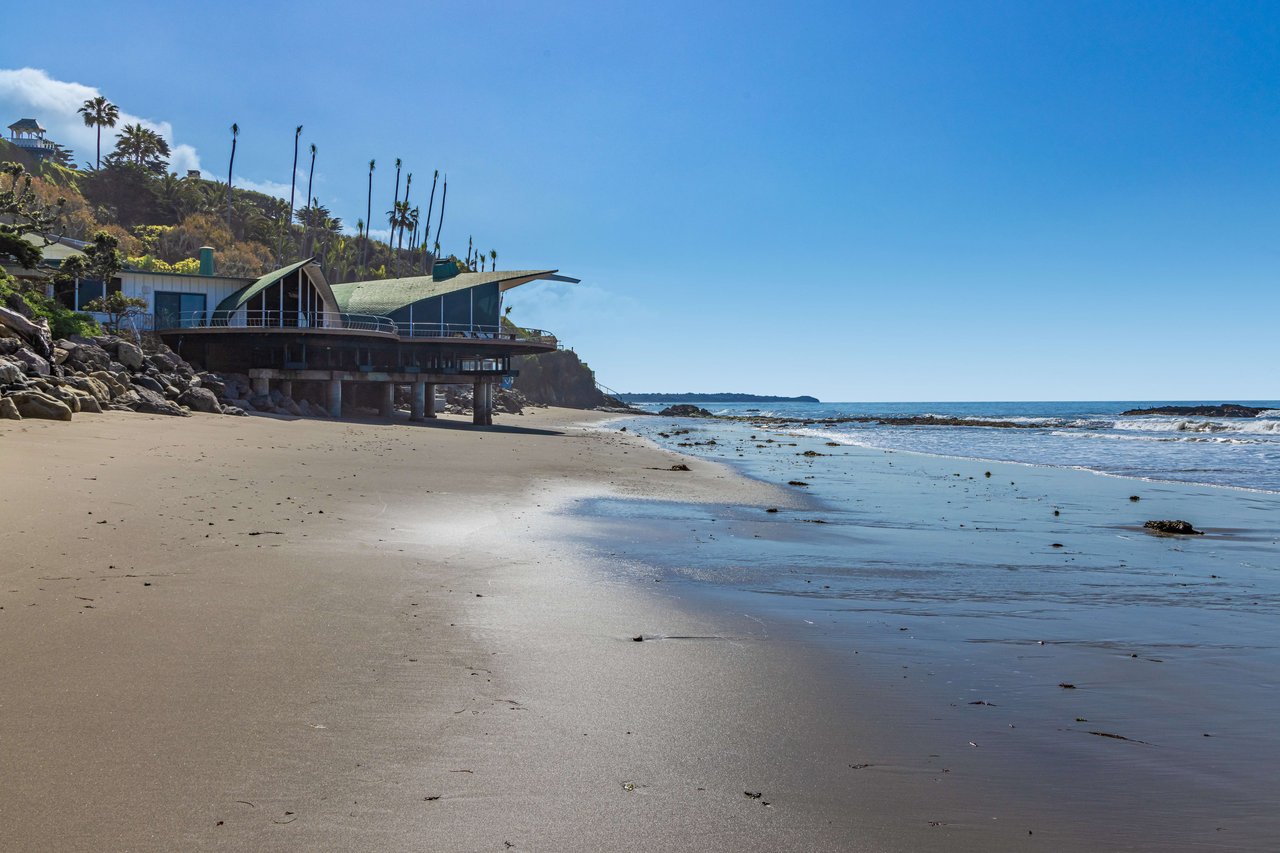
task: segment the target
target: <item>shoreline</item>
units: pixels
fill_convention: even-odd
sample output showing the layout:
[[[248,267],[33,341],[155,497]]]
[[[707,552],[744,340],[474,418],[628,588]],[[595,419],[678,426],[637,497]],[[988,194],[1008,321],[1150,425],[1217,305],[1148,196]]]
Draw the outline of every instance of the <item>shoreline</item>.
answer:
[[[1028,800],[989,807],[1009,780],[988,786],[1008,764],[952,774],[948,755],[906,757],[899,744],[938,728],[932,704],[904,704],[877,671],[851,669],[772,615],[757,615],[730,592],[716,605],[688,585],[643,573],[646,547],[698,556],[682,530],[735,524],[735,513],[780,506],[779,519],[825,512],[813,496],[746,477],[730,466],[665,449],[618,426],[616,414],[541,409],[490,428],[257,418],[88,416],[71,425],[31,423],[0,433],[6,480],[13,485],[0,507],[15,523],[0,539],[0,640],[16,689],[0,700],[0,831],[21,846],[67,849],[204,847],[304,849],[623,849],[729,849],[896,850],[1091,849],[1093,843]],[[587,540],[581,509],[599,501],[636,502],[659,515],[655,527],[626,519],[606,550]]]
[[[830,668],[861,672],[849,681],[911,696],[915,709],[900,721],[872,711],[886,729],[899,733],[911,717],[938,721],[917,733],[939,753],[951,752],[952,771],[967,779],[1004,819],[1020,810],[1062,834],[1051,845],[1135,849],[1255,849],[1280,828],[1266,813],[1271,763],[1280,759],[1280,745],[1264,724],[1280,652],[1267,627],[1280,599],[1274,577],[1274,496],[1187,483],[1151,484],[1082,476],[1090,471],[846,446],[832,459],[797,457],[806,448],[824,450],[821,438],[797,437],[798,446],[761,449],[724,428],[700,430],[682,440],[718,439],[692,449],[773,483],[808,475],[814,507],[802,514],[690,516],[698,543],[676,540],[646,557],[710,607],[745,609],[826,655]],[[1141,517],[1196,517],[1211,530],[1199,543],[1142,531]],[[1120,754],[1110,745],[1129,739],[1146,755]],[[606,537],[615,508],[591,518]],[[694,548],[698,555],[677,563],[663,556]],[[1006,800],[998,808],[989,798],[1003,789]]]

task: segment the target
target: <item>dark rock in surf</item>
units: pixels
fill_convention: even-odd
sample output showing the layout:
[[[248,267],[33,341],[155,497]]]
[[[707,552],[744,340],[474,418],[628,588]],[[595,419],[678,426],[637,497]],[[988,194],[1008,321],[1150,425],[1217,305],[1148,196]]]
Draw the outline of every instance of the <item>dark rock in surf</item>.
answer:
[[[1143,409],[1133,409],[1122,412],[1122,416],[1161,415],[1176,416],[1209,417],[1253,418],[1262,413],[1265,409],[1233,404],[1223,404],[1216,405],[1194,406],[1168,406]]]
[[[659,412],[659,416],[674,417],[697,417],[706,418],[713,417],[712,413],[702,408],[689,404],[678,404],[666,408]]]
[[[1182,520],[1148,520],[1143,527],[1157,533],[1179,535],[1203,535],[1203,531],[1196,530],[1189,522]]]

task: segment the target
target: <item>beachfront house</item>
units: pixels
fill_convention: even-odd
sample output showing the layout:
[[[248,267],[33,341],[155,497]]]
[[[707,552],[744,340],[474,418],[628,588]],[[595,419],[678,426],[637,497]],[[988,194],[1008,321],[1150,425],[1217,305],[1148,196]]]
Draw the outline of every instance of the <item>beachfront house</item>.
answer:
[[[254,279],[216,275],[214,249],[201,248],[198,274],[123,270],[109,282],[87,280],[55,281],[56,268],[72,254],[83,254],[84,242],[62,239],[45,248],[45,262],[26,276],[67,307],[82,311],[96,298],[115,292],[140,299],[146,307],[125,321],[121,333],[154,332],[185,359],[209,371],[248,374],[257,393],[270,394],[273,382],[283,394],[324,406],[334,415],[343,413],[344,399],[391,414],[396,386],[413,385],[413,418],[432,418],[437,385],[473,384],[475,423],[491,424],[494,386],[513,376],[512,357],[551,351],[560,345],[551,333],[502,324],[503,293],[536,280],[578,282],[553,270],[465,272],[453,261],[436,262],[430,275],[329,285],[317,260],[309,257]]]

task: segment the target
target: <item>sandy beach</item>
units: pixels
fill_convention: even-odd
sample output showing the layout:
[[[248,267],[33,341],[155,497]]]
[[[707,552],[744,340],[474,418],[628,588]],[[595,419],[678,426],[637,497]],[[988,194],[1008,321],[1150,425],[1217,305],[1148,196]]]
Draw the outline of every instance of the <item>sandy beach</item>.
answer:
[[[25,420],[0,434],[0,467],[4,475],[0,631],[7,686],[0,698],[0,833],[8,849],[97,850],[246,849],[287,850],[917,850],[1130,849],[1106,844],[1042,785],[1019,792],[1019,759],[999,750],[969,757],[945,695],[907,700],[886,682],[884,653],[862,671],[781,626],[791,620],[731,601],[721,605],[644,568],[648,551],[692,554],[743,511],[771,519],[811,513],[800,492],[744,477],[718,462],[678,456],[594,414],[551,408],[478,430],[448,417],[427,426],[256,417],[85,415],[70,425]],[[575,508],[601,501],[683,509],[662,523],[627,521],[602,544]],[[909,663],[937,668],[949,656],[914,653]]]
[[[0,832],[8,849],[93,850],[918,849],[929,841],[929,827],[917,779],[869,784],[846,772],[851,741],[865,734],[785,645],[754,641],[751,623],[693,612],[674,599],[610,577],[557,535],[551,512],[584,495],[642,496],[700,502],[788,504],[788,495],[701,461],[689,473],[668,470],[680,458],[627,435],[571,427],[600,415],[544,410],[478,431],[444,419],[428,427],[272,418],[83,416],[72,425],[23,421],[0,434],[5,489],[0,629],[7,684],[0,702]],[[634,635],[723,639],[636,643]]]

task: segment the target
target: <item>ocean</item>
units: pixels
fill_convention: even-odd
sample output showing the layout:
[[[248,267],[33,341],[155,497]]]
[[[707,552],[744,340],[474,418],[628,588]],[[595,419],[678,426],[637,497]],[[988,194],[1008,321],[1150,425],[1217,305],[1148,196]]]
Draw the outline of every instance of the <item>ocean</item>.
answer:
[[[1268,410],[1256,418],[1124,416],[1123,411],[1173,405],[1213,405],[1217,402],[1115,401],[1111,402],[847,403],[715,404],[703,406],[716,415],[796,419],[787,432],[855,446],[952,457],[1082,469],[1098,473],[1156,481],[1178,482],[1280,492],[1280,401],[1242,401],[1242,405]],[[929,415],[965,419],[972,426],[885,426],[872,423],[849,423],[803,426],[800,421],[848,417],[896,417]],[[996,420],[1026,425],[1026,429],[993,428],[983,425]],[[654,403],[636,406],[655,413],[670,404]]]
[[[1280,679],[1280,402],[1251,402],[1267,416],[1247,419],[1124,416],[1123,410],[1168,404],[1139,402],[718,405],[708,410],[721,414],[791,419],[765,422],[636,416],[608,424],[694,458],[728,465],[744,475],[785,488],[793,500],[774,508],[605,498],[579,505],[585,540],[610,567],[682,600],[744,619],[744,641],[796,642],[882,731],[907,733],[855,762],[876,772],[937,772],[939,784],[1003,785],[1000,797],[977,799],[966,822],[1026,817],[1085,848],[1157,851],[1267,849],[1280,834],[1276,692]],[[824,418],[929,415],[966,419],[960,426],[886,426],[873,423],[803,423]],[[1142,528],[1149,519],[1188,519],[1204,536],[1158,536]],[[992,419],[1027,424],[1024,430],[981,426]]]

